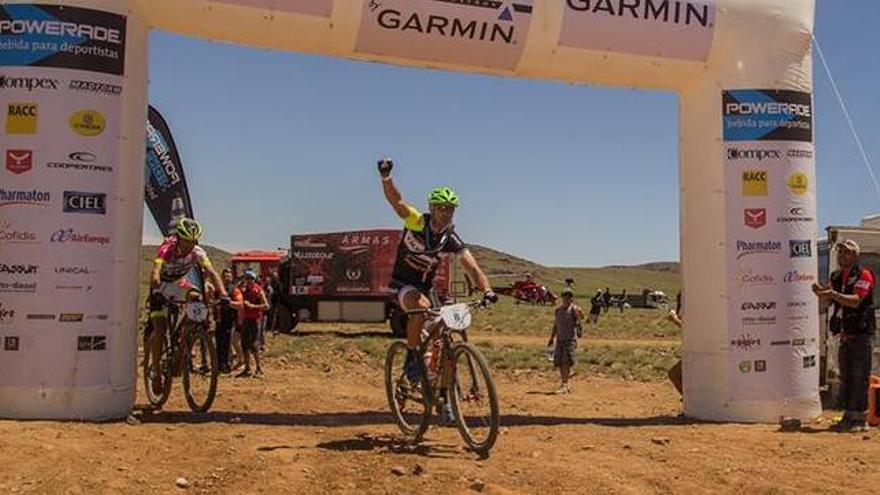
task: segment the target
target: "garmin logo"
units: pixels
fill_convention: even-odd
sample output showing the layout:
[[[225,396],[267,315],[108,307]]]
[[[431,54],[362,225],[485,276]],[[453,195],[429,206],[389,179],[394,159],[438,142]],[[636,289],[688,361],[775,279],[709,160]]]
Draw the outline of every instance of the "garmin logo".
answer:
[[[411,31],[424,34],[452,38],[459,38],[507,44],[515,44],[515,26],[511,23],[505,25],[483,21],[472,20],[468,21],[434,14],[422,16],[418,13],[406,15],[397,10],[387,9],[380,12],[377,19],[379,26],[387,30]]]
[[[640,20],[673,24],[680,24],[688,26],[695,25],[703,27],[711,27],[709,5],[686,1],[674,0],[567,0],[567,7],[575,11],[620,17],[628,17]]]
[[[115,44],[122,44],[122,38],[119,30],[94,25],[52,20],[19,19],[15,20],[10,19],[8,20],[0,20],[0,35],[30,35],[63,36],[86,38],[93,41]]]

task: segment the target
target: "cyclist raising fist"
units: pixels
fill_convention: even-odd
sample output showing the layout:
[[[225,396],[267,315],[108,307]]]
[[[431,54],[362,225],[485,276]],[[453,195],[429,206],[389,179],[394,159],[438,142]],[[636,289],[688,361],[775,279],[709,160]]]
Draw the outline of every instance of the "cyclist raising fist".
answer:
[[[456,208],[460,206],[460,199],[452,189],[443,187],[432,190],[428,197],[429,213],[422,213],[416,208],[404,201],[391,176],[393,163],[389,158],[378,161],[378,170],[381,177],[385,198],[404,223],[404,232],[398,248],[390,286],[396,293],[397,302],[404,311],[430,308],[432,304],[431,295],[434,276],[442,260],[452,254],[459,254],[462,265],[479,290],[483,291],[486,302],[493,303],[497,301],[497,296],[492,290],[488,279],[465,244],[455,231],[453,219]],[[417,354],[424,318],[423,314],[414,314],[409,317],[407,325],[407,343],[409,350],[406,362],[406,374],[411,383],[420,383],[423,361]]]

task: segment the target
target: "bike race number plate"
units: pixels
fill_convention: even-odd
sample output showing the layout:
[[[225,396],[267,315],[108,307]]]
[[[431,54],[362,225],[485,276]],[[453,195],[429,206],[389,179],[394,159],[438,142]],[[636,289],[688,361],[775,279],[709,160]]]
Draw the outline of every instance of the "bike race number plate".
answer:
[[[457,304],[455,305],[445,306],[440,309],[440,315],[447,327],[453,330],[463,330],[467,328],[471,325],[472,318],[470,310],[466,304]]]
[[[208,316],[208,310],[207,306],[203,303],[191,303],[187,304],[185,308],[185,312],[187,319],[193,322],[197,323],[201,323],[207,320]]]

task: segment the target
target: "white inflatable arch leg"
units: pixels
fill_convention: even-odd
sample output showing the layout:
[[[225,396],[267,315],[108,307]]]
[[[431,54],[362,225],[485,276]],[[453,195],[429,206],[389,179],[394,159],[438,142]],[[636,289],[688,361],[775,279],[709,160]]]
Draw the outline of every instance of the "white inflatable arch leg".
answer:
[[[815,0],[507,0],[494,4],[422,0],[66,0],[66,14],[85,26],[100,25],[104,31],[79,31],[82,36],[104,36],[120,22],[99,12],[125,16],[125,72],[78,70],[65,58],[38,67],[20,63],[1,68],[5,77],[58,80],[59,90],[3,89],[2,106],[27,111],[39,102],[38,130],[29,116],[14,119],[1,147],[9,151],[33,150],[33,172],[3,178],[4,197],[29,196],[32,207],[2,207],[0,225],[31,244],[2,242],[3,263],[39,267],[39,275],[0,276],[0,283],[23,283],[23,292],[0,293],[2,303],[15,311],[14,322],[4,322],[0,334],[8,350],[0,351],[0,417],[97,419],[124,415],[131,408],[135,385],[138,252],[142,215],[147,26],[199,37],[264,47],[420,67],[560,81],[678,91],[681,96],[681,247],[685,305],[684,356],[685,412],[705,420],[774,421],[780,416],[811,417],[820,412],[818,389],[818,314],[809,286],[816,273],[815,175],[813,158],[811,37]],[[116,168],[92,183],[75,173],[46,167],[84,149]],[[98,297],[61,291],[68,274],[54,270],[90,266]],[[107,119],[103,134],[91,138],[69,131],[69,120],[87,133],[94,120],[79,110],[95,110]],[[84,204],[82,192],[106,194],[107,213],[71,212]],[[121,96],[95,94],[70,80],[81,79],[124,87]],[[19,16],[42,22],[45,15],[18,11]],[[22,28],[0,19],[0,32]],[[110,239],[104,245],[89,245],[95,236]],[[88,234],[74,243],[66,232]],[[92,17],[79,15],[84,8],[96,11]],[[102,48],[120,49],[111,39]],[[5,1],[5,9],[25,2]],[[56,231],[66,242],[52,242]]]

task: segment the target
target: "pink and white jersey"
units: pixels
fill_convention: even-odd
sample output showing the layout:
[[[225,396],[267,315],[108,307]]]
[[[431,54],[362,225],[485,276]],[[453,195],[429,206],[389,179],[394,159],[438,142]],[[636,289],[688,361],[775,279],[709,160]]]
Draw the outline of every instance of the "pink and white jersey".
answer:
[[[160,277],[163,282],[170,282],[178,280],[185,276],[191,270],[197,267],[206,268],[211,266],[210,260],[204,249],[197,245],[186,255],[181,255],[178,250],[178,239],[176,235],[172,235],[165,240],[158,251],[154,262],[161,265],[161,272]]]

